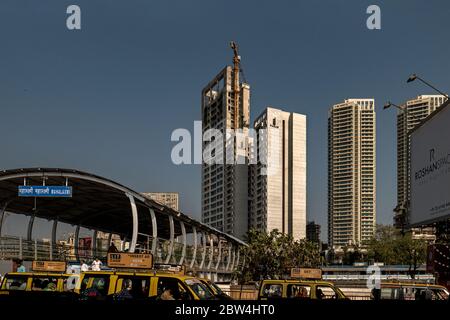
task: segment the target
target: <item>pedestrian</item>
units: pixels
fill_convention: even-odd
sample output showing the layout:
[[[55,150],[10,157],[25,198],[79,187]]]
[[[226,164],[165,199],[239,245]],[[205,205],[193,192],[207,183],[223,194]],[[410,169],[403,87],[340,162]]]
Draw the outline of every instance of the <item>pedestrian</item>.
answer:
[[[26,272],[26,268],[23,264],[23,261],[21,260],[20,259],[17,263],[17,272]]]
[[[92,263],[91,269],[93,270],[91,271],[101,271],[102,262],[97,258],[95,258],[95,259]]]
[[[89,266],[87,265],[85,260],[82,260],[81,263],[80,270],[81,272],[85,272],[89,271]]]

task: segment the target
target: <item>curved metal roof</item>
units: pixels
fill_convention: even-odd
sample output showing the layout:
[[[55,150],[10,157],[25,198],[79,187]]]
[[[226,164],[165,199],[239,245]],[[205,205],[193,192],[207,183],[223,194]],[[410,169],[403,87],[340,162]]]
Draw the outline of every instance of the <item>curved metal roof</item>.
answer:
[[[158,221],[158,237],[169,238],[169,232],[168,215],[172,216],[177,220],[183,221],[188,229],[194,226],[199,230],[210,233],[245,246],[243,241],[197,221],[179,211],[174,210],[148,198],[137,192],[112,180],[96,175],[77,170],[57,168],[21,168],[23,169],[6,170],[0,171],[0,204],[8,202],[7,211],[16,213],[29,215],[33,214],[37,217],[54,220],[106,232],[112,232],[124,235],[129,234],[132,226],[130,203],[129,199],[126,195],[132,195],[135,199],[139,214],[139,233],[150,234],[151,220],[149,212],[150,208],[154,210]],[[36,198],[18,197],[18,186],[25,185],[35,185],[62,186],[67,184],[73,188],[73,198]],[[175,235],[181,235],[181,227],[176,223],[175,230]]]

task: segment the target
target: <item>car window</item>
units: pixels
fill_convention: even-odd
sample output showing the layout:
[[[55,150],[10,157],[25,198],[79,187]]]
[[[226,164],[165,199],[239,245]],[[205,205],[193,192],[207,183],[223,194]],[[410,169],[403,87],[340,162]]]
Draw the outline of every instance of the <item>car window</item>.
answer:
[[[263,288],[263,296],[269,298],[280,298],[282,297],[282,293],[283,287],[281,284],[265,284]]]
[[[310,299],[311,287],[307,285],[290,284],[292,285],[288,285],[287,290],[287,294],[288,298],[305,299]]]
[[[436,298],[433,300],[443,300],[448,301],[449,299],[449,295],[448,291],[447,291],[443,289],[433,289],[434,298]]]
[[[150,283],[150,277],[140,277],[120,276],[116,284],[116,288],[115,293],[125,293],[131,297],[135,299],[140,299],[148,297],[149,293]]]
[[[193,299],[178,279],[174,278],[165,277],[161,277],[158,279],[157,292],[157,298],[163,300],[178,300]]]
[[[57,290],[57,286],[58,280],[56,277],[33,277],[31,290],[34,291],[46,291],[53,292]]]
[[[108,292],[109,280],[109,275],[100,276],[98,275],[86,275],[83,280],[81,287],[81,291],[89,291],[91,296],[106,296]],[[89,283],[92,278],[92,284],[90,288],[87,288],[88,284]]]
[[[188,287],[190,287],[201,300],[206,300],[211,299],[214,297],[214,293],[208,288],[208,286],[197,279],[188,279],[184,281]]]
[[[63,281],[63,291],[66,292],[73,292],[76,287],[77,287],[77,283],[79,280],[79,276],[75,275],[72,275],[72,276],[64,278]]]
[[[316,289],[316,298],[319,299],[323,300],[332,299],[336,299],[338,298],[338,294],[337,293],[332,287],[328,286],[317,286]]]
[[[10,278],[6,278],[4,286],[5,289],[10,290],[18,291],[22,291],[26,290],[27,283],[28,277],[14,277]]]

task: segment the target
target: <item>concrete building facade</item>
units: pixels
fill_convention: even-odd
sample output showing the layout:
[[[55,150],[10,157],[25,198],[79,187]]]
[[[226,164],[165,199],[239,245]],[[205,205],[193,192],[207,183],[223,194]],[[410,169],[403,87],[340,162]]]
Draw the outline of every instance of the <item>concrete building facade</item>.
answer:
[[[234,73],[233,67],[227,66],[202,90],[202,104],[201,108],[203,129],[204,136],[210,129],[218,129],[224,136],[231,130],[242,130],[243,139],[242,144],[237,146],[236,140],[232,137],[231,139],[223,139],[222,147],[212,150],[213,155],[223,160],[217,164],[208,164],[203,161],[202,168],[202,222],[222,231],[240,238],[244,236],[248,230],[248,155],[247,140],[250,117],[250,85],[240,82],[238,73]],[[233,86],[235,82],[239,83],[239,91],[234,93]],[[238,114],[235,114],[235,100],[238,100]],[[203,142],[203,151],[208,147],[209,142]],[[239,164],[233,163],[234,159]]]
[[[179,211],[179,193],[173,192],[147,192],[145,193],[141,193],[145,196],[153,200],[169,207],[175,210]]]
[[[312,242],[320,244],[321,240],[320,241],[321,230],[321,226],[313,221],[309,222],[308,221],[306,228],[306,236],[307,240]]]
[[[306,171],[307,167],[306,152],[306,116],[300,114],[287,112],[269,107],[255,120],[254,127],[256,134],[252,142],[257,151],[257,159],[256,164],[250,166],[250,212],[249,227],[270,232],[275,229],[290,235],[295,239],[302,239],[306,237]],[[261,155],[267,155],[267,159],[262,159]]]
[[[375,105],[374,99],[346,99],[345,101],[331,107],[328,118],[328,240],[331,247],[337,249],[347,246],[361,246],[366,241],[370,240],[375,231],[376,221],[376,128]]]

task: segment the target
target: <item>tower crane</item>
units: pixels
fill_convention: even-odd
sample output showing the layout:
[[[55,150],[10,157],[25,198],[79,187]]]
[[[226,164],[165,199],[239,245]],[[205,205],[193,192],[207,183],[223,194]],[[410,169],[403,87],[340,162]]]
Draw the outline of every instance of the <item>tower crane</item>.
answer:
[[[240,128],[239,113],[240,99],[240,87],[239,80],[240,64],[241,58],[238,52],[238,48],[237,44],[233,41],[231,41],[230,44],[231,49],[232,49],[234,54],[233,59],[233,85],[234,105],[235,103],[234,110],[234,124],[235,128]]]

